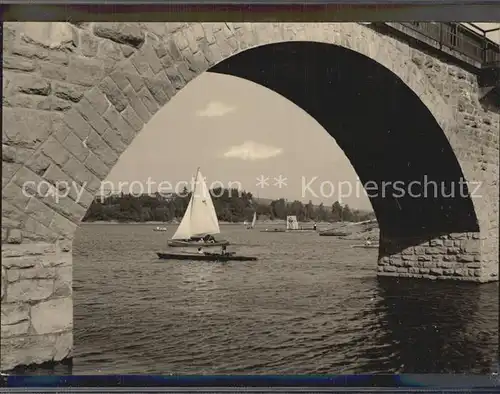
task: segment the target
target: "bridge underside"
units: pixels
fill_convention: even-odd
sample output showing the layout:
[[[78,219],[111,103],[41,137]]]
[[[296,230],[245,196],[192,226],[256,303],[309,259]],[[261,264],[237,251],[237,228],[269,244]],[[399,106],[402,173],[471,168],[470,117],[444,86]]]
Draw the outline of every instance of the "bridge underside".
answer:
[[[262,46],[242,52],[214,66],[208,71],[231,75],[249,80],[271,89],[293,102],[317,120],[336,141],[345,153],[365,186],[378,220],[381,234],[379,263],[379,275],[450,277],[469,280],[480,276],[479,239],[479,227],[472,200],[459,163],[445,134],[431,113],[415,93],[390,71],[368,57],[339,46],[308,42],[289,42]]]

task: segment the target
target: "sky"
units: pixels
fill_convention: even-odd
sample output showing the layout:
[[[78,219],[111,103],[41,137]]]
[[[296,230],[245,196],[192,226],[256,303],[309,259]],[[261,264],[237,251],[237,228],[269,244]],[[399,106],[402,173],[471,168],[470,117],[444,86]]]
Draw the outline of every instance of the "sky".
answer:
[[[331,136],[313,118],[287,99],[268,89],[249,81],[231,76],[205,72],[187,85],[173,99],[157,112],[123,154],[108,176],[108,189],[118,190],[122,181],[122,190],[135,192],[156,192],[159,184],[163,192],[174,191],[184,185],[181,181],[189,181],[199,167],[209,187],[214,186],[239,187],[261,198],[283,198],[330,205],[337,200],[356,209],[373,209],[360,184],[352,165]],[[338,195],[341,189],[343,196]]]

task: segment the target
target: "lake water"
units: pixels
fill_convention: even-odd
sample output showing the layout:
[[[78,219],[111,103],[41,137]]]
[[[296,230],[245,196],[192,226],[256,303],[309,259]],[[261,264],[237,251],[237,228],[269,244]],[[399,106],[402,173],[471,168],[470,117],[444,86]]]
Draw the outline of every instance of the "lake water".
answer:
[[[154,225],[122,225],[86,224],[79,229],[74,246],[74,339],[75,345],[73,374],[258,374],[441,373],[489,373],[497,360],[498,338],[498,283],[478,285],[468,283],[409,280],[381,280],[376,277],[377,250],[351,248],[352,241],[344,241],[311,233],[293,234],[250,231],[239,225],[221,225],[222,236],[235,243],[247,245],[231,248],[242,254],[258,256],[259,261],[224,263],[158,261],[154,252],[165,248],[167,238],[173,234],[175,227],[171,226],[168,232],[153,232]]]

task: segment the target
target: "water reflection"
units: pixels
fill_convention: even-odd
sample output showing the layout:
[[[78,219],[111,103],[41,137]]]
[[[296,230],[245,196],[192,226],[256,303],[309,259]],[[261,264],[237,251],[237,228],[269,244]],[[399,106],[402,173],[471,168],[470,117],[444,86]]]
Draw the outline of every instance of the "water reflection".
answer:
[[[378,278],[380,299],[377,308],[380,312],[379,321],[382,327],[381,344],[391,344],[399,365],[396,372],[407,373],[429,373],[439,371],[443,373],[461,373],[473,370],[488,374],[497,359],[498,336],[493,334],[498,330],[498,315],[494,312],[498,307],[498,283],[478,285],[471,283],[432,281],[419,281],[404,279]]]

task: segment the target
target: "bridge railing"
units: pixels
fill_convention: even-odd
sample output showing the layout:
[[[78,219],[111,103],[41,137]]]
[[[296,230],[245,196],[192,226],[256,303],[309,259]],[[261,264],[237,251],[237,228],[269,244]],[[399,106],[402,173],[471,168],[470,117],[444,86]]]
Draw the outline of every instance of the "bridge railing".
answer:
[[[481,34],[459,23],[427,22],[402,22],[398,24],[423,36],[426,38],[435,42],[442,48],[443,47],[456,52],[473,60],[479,63],[483,66],[496,65],[500,64],[500,46],[486,37],[486,30]]]

